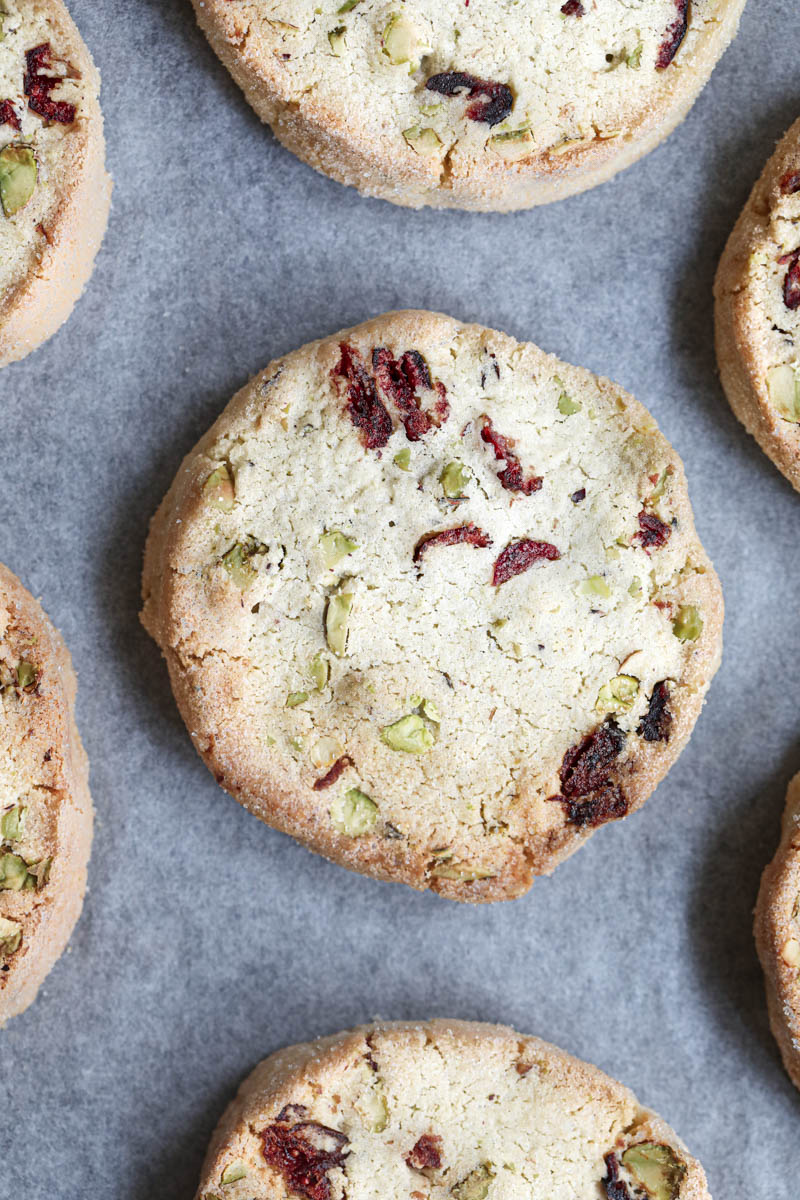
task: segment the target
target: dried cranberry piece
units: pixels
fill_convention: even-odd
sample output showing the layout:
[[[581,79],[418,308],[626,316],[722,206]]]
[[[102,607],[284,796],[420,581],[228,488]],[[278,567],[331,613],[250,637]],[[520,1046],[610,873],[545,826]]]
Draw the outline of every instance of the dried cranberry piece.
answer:
[[[671,533],[671,527],[654,515],[643,510],[638,515],[640,530],[633,538],[633,542],[637,542],[646,550],[653,548],[660,548],[665,545]]]
[[[667,681],[660,681],[654,686],[649,703],[648,711],[642,719],[636,732],[648,742],[661,741],[668,742],[673,718],[669,708],[670,692]]]
[[[413,562],[418,563],[426,551],[433,545],[446,546],[457,544],[466,543],[479,548],[485,548],[492,544],[491,538],[477,526],[470,523],[437,532],[433,532],[425,535],[417,542],[413,556]]]
[[[585,499],[586,495],[586,488],[582,488],[571,494],[570,498],[573,503],[577,504],[581,502]]]
[[[400,359],[394,359],[388,349],[384,347],[373,349],[372,364],[376,380],[382,391],[389,396],[399,411],[409,441],[417,441],[433,427],[441,425],[450,415],[445,386],[441,382],[433,383],[427,364],[421,354],[415,350],[405,352]],[[423,410],[418,394],[420,390],[435,390],[438,396],[431,411]]]
[[[314,782],[313,786],[313,790],[323,790],[333,785],[347,768],[354,765],[352,758],[348,755],[343,755],[335,761],[326,774]]]
[[[465,90],[471,103],[467,106],[466,114],[469,119],[493,126],[505,120],[512,110],[514,99],[511,89],[505,84],[484,80],[465,72],[445,72],[432,76],[426,83],[426,89],[450,97]]]
[[[569,823],[580,827],[601,825],[607,821],[625,816],[628,804],[621,787],[610,778],[614,764],[625,746],[626,736],[612,716],[600,725],[565,753],[560,770],[561,794],[549,798],[564,805]]]
[[[560,10],[563,15],[570,16],[582,17],[585,13],[584,7],[580,0],[566,0]]]
[[[345,343],[340,343],[341,359],[331,375],[347,380],[347,409],[354,426],[360,431],[362,442],[367,449],[379,449],[386,445],[393,431],[392,420],[378,394],[374,381],[368,372],[357,350]]]
[[[431,1168],[438,1169],[442,1166],[441,1150],[442,1140],[438,1135],[424,1134],[419,1139],[405,1159],[406,1163],[410,1168],[421,1171]]]
[[[676,19],[669,25],[658,51],[655,65],[657,69],[664,69],[670,65],[682,43],[688,29],[689,13],[689,0],[674,0],[678,13]]]
[[[72,124],[76,116],[76,109],[73,104],[62,101],[53,101],[49,95],[62,82],[60,78],[41,73],[52,68],[50,43],[44,43],[26,52],[26,63],[27,67],[23,80],[24,92],[31,110],[47,120],[67,125]]]
[[[552,561],[560,559],[560,553],[555,546],[549,543],[524,538],[508,544],[498,557],[494,565],[492,580],[492,586],[499,586],[515,576],[527,570],[537,561],[541,559]]]
[[[794,310],[800,307],[800,248],[788,257],[789,267],[784,282],[783,294],[785,306],[790,310]]]
[[[349,1139],[342,1133],[313,1121],[302,1121],[291,1125],[279,1119],[261,1132],[265,1161],[281,1174],[288,1189],[310,1200],[331,1200],[331,1185],[327,1173],[332,1169],[342,1167],[348,1154]],[[287,1115],[296,1106],[288,1106],[279,1116]]]
[[[542,478],[535,476],[525,478],[519,459],[513,450],[514,440],[499,433],[494,429],[492,420],[485,413],[482,417],[481,439],[493,447],[496,461],[504,460],[507,466],[497,476],[504,489],[521,493],[527,496],[539,490],[542,485]]]
[[[606,1191],[607,1200],[631,1200],[631,1195],[625,1182],[619,1177],[619,1163],[615,1153],[609,1153],[604,1158],[608,1174],[602,1181]]]
[[[783,194],[793,194],[800,191],[800,170],[794,170],[790,169],[783,176],[780,181],[780,189]]]
[[[10,100],[5,100],[0,103],[0,125],[7,124],[17,131],[21,131],[21,123],[13,104]]]

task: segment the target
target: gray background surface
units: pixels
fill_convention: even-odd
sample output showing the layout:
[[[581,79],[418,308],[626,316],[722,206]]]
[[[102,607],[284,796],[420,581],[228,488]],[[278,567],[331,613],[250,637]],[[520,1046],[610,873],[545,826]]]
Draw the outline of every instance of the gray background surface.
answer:
[[[86,909],[70,946],[33,1008],[0,1033],[0,1198],[184,1199],[194,1190],[206,1140],[238,1081],[260,1058],[278,1047],[369,1019],[448,1015],[509,1022],[601,1065],[670,1121],[705,1163],[715,1199],[796,1200],[800,1191],[800,1100],[783,1073],[768,1027],[750,923],[760,872],[775,849],[786,781],[800,767],[798,561],[799,498],[736,423],[719,388],[712,345],[711,279],[725,238],[775,140],[800,111],[798,0],[750,0],[740,32],[684,126],[649,157],[599,190],[514,217],[411,213],[358,196],[298,163],[262,128],[196,29],[188,0],[71,0],[70,7],[101,69],[115,208],[93,280],[70,322],[44,349],[0,375],[0,426],[4,455],[0,558],[19,574],[63,630],[79,671],[79,724],[90,756],[97,824]],[[725,659],[687,752],[641,813],[605,831],[520,902],[473,909],[348,874],[262,825],[222,792],[197,758],[173,703],[164,666],[137,621],[140,563],[148,521],[186,451],[251,373],[306,341],[396,306],[431,307],[500,328],[619,381],[648,405],[685,460],[700,533],[721,575],[727,602]]]

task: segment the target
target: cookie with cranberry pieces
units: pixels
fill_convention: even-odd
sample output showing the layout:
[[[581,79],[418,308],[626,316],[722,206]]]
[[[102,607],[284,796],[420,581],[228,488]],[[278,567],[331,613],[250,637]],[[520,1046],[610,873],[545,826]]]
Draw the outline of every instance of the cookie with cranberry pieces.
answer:
[[[800,1089],[800,773],[789,784],[783,821],[781,842],[773,860],[764,872],[756,910],[755,933],[757,948],[765,976],[769,1013],[772,1030],[780,1048],[786,1069],[795,1085]]]
[[[516,897],[573,851],[599,826],[639,808],[683,748],[699,713],[720,653],[722,609],[719,583],[695,533],[682,464],[644,408],[615,385],[492,330],[422,311],[390,314],[303,348],[272,364],[242,390],[186,460],[153,522],[145,555],[143,620],[166,657],[176,698],[197,748],[221,785],[264,820],[349,868],[467,901]]]
[[[800,119],[791,126],[767,164],[733,230],[720,262],[715,283],[716,347],[721,379],[728,399],[737,417],[796,489],[800,490]]]
[[[0,872],[0,1025],[30,1005],[46,975],[63,951],[82,908],[92,833],[92,807],[88,789],[88,764],[74,721],[76,681],[66,647],[39,605],[10,571],[0,565]]]
[[[572,1196],[612,1200],[710,1200],[704,1172],[677,1136],[655,1113],[642,1107],[632,1092],[597,1069],[534,1037],[521,1036],[509,1028],[472,1022],[437,1020],[428,1022],[376,1024],[286,1049],[265,1059],[241,1086],[212,1137],[195,1200],[281,1200],[285,1197],[325,1200],[419,1197],[441,1200],[553,1200]]]
[[[0,366],[19,360],[47,340],[68,317],[88,280],[106,227],[110,202],[110,181],[106,173],[102,115],[98,100],[100,76],[62,0],[2,0],[0,7]]]
[[[271,125],[278,139],[312,167],[367,194],[405,205],[506,211],[553,201],[599,184],[653,149],[685,116],[735,32],[745,0],[651,0],[646,4],[622,4],[614,0],[539,0],[534,4],[436,0],[193,0],[197,16],[212,45],[260,117]]]

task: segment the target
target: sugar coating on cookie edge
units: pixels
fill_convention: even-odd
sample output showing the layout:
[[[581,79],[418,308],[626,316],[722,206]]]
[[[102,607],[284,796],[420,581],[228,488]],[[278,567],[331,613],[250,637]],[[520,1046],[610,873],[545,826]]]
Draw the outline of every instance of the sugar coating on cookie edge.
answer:
[[[569,1200],[576,1196],[606,1200],[709,1200],[703,1172],[670,1128],[639,1104],[631,1092],[597,1070],[534,1038],[522,1037],[505,1028],[436,1020],[422,1025],[376,1026],[286,1050],[263,1062],[245,1083],[219,1125],[204,1166],[198,1200],[262,1200],[286,1196],[320,1200],[408,1197],[435,1200]]]
[[[153,527],[146,570],[144,620],[165,651],[184,716],[220,782],[264,818],[355,869],[477,899],[521,892],[598,826],[639,806],[689,735],[719,651],[719,586],[694,532],[680,461],[640,405],[610,384],[496,333],[427,315],[387,317],[292,355],[244,390],[186,464]]]

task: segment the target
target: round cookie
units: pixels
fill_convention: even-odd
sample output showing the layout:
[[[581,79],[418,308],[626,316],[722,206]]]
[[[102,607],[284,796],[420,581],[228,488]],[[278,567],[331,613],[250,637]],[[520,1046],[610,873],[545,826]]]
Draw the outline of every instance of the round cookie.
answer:
[[[800,773],[789,784],[782,828],[782,839],[774,859],[764,872],[756,908],[755,933],[758,952],[765,976],[771,1027],[780,1048],[785,1066],[794,1084],[800,1089]]]
[[[196,747],[220,783],[263,820],[352,869],[467,901],[518,896],[602,825],[641,806],[688,740],[720,655],[722,611],[719,583],[695,533],[681,462],[643,407],[616,386],[499,333],[426,312],[392,313],[291,353],[248,383],[185,460],[151,527],[145,559],[143,622],[164,652],[177,700]]]
[[[76,682],[66,647],[38,604],[11,572],[0,564],[0,707],[3,719],[0,734],[0,1025],[27,1007],[66,944],[82,908],[92,833],[92,808],[88,788],[88,764],[73,718]]]
[[[416,1200],[663,1200],[709,1200],[703,1169],[659,1116],[641,1106],[632,1092],[593,1067],[538,1039],[519,1035],[509,1028],[471,1022],[436,1020],[428,1022],[371,1025],[278,1052],[262,1062],[242,1085],[213,1135],[195,1200],[282,1200],[285,1196],[319,1200],[389,1200],[409,1196]]]
[[[734,413],[796,489],[800,490],[800,119],[789,129],[767,164],[733,230],[719,264],[715,285],[716,350],[722,383]]]
[[[100,78],[87,49],[61,0],[3,0],[0,10],[0,366],[17,361],[48,339],[69,315],[88,279],[107,224],[111,185],[104,166],[103,122],[98,100]]]
[[[499,0],[404,0],[194,0],[198,21],[258,115],[271,125],[279,140],[314,168],[365,193],[405,205],[507,211],[552,201],[599,184],[656,146],[682,120],[736,31],[744,0],[656,0],[646,4],[621,4],[614,0],[548,0],[543,3],[510,5]]]

